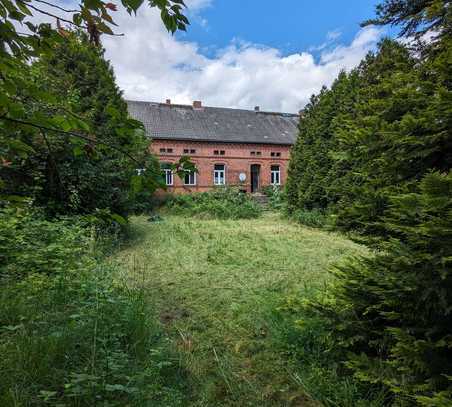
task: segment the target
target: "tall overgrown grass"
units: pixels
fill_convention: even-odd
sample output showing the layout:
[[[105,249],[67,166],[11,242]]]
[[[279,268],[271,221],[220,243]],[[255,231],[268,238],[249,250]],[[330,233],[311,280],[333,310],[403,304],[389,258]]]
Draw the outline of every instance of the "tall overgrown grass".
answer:
[[[218,187],[212,191],[200,193],[185,194],[175,195],[170,198],[167,204],[168,210],[174,214],[181,214],[206,218],[225,219],[247,219],[256,218],[260,216],[262,212],[261,206],[257,203],[248,195],[239,191],[237,188],[227,187]]]
[[[0,406],[53,405],[64,406],[184,405],[184,394],[189,391],[182,388],[181,371],[173,362],[160,328],[153,317],[153,309],[141,287],[128,288],[118,280],[116,270],[105,258],[105,249],[113,244],[99,238],[93,228],[88,228],[85,221],[76,219],[56,221],[47,221],[34,214],[3,210],[0,217],[0,249],[1,257],[0,276],[0,372]]]
[[[324,284],[330,277],[326,272],[328,267],[347,255],[367,255],[368,251],[337,234],[304,227],[280,217],[278,213],[267,211],[259,218],[244,221],[188,218],[167,215],[164,222],[149,222],[147,217],[134,218],[132,224],[138,242],[124,249],[117,257],[133,279],[136,259],[147,266],[148,295],[157,299],[156,306],[166,320],[167,331],[179,353],[181,362],[190,373],[189,378],[194,390],[188,406],[320,406],[316,399],[326,406],[363,406],[381,407],[379,390],[360,385],[356,379],[342,375],[344,367],[337,358],[325,325],[306,313],[294,299],[308,300],[324,289]]]
[[[299,209],[291,212],[292,213],[287,213],[288,217],[303,225],[316,228],[334,229],[334,215],[328,215],[324,210],[316,209],[306,210],[308,209]]]
[[[337,348],[333,337],[329,328],[323,319],[308,311],[304,303],[320,293],[308,287],[300,291],[299,295],[276,299],[278,303],[269,314],[268,319],[271,330],[274,349],[284,354],[293,370],[293,380],[300,385],[309,396],[327,406],[356,407],[379,407],[387,405],[387,393],[381,386],[365,384],[353,377],[342,362],[342,354]]]

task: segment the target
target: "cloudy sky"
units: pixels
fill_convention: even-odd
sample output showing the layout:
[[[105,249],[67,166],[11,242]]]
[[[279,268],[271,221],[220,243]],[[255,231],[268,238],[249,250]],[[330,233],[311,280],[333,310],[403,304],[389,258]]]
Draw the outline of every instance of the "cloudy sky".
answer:
[[[202,100],[204,105],[249,108],[259,105],[264,110],[296,112],[304,106],[312,94],[318,92],[323,85],[330,85],[342,68],[348,70],[357,65],[367,52],[374,48],[385,32],[378,28],[372,27],[361,29],[358,23],[373,16],[376,0],[318,0],[314,2],[295,0],[187,0],[187,13],[191,23],[186,33],[169,34],[162,25],[157,11],[143,5],[136,16],[130,16],[123,10],[114,13],[114,18],[119,27],[115,30],[124,33],[123,37],[103,37],[103,44],[106,49],[106,56],[113,65],[119,85],[124,92],[125,97],[133,100],[162,101],[168,98],[175,103],[190,103],[194,100]]]

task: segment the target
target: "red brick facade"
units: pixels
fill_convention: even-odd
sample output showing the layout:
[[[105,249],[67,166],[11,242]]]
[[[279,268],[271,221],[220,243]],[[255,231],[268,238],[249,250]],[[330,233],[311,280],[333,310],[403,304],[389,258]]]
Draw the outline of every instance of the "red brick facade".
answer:
[[[280,175],[280,185],[284,185],[287,177],[287,168],[291,146],[287,145],[251,144],[183,141],[155,139],[152,143],[150,149],[159,159],[163,163],[175,163],[184,155],[189,155],[199,171],[196,175],[196,185],[190,186],[185,184],[176,174],[173,178],[173,186],[168,187],[169,192],[181,193],[206,191],[214,187],[214,165],[219,164],[225,165],[225,185],[230,186],[237,186],[248,192],[253,192],[271,184],[271,168],[279,165]],[[239,178],[240,174],[246,174],[246,180],[241,182]],[[251,169],[252,164],[254,169],[252,177]],[[256,178],[258,178],[258,186],[256,189]],[[252,188],[252,179],[254,179],[254,187]]]

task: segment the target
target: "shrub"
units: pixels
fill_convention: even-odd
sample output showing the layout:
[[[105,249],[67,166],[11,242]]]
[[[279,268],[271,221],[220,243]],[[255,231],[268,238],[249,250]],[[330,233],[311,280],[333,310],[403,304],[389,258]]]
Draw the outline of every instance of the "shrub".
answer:
[[[318,209],[308,210],[304,210],[300,209],[302,210],[297,210],[290,213],[290,217],[298,222],[302,224],[310,227],[321,228],[328,226],[332,224],[332,218],[325,214],[324,211]]]
[[[276,185],[270,185],[272,186],[267,186],[262,188],[262,192],[269,198],[269,204],[270,208],[277,210],[280,210],[285,208],[286,204],[286,199],[285,192],[280,186]]]
[[[391,238],[381,247],[382,251],[373,257],[350,259],[347,263],[337,266],[337,281],[331,291],[331,297],[313,305],[329,324],[329,329],[335,338],[337,349],[341,348],[347,356],[346,364],[360,380],[384,385],[392,391],[396,401],[429,406],[448,406],[452,397],[452,183],[452,174],[431,173],[425,177],[420,186],[420,192],[395,197],[386,219],[387,225],[398,238]]]
[[[366,384],[351,376],[344,366],[328,324],[325,319],[314,314],[299,297],[287,297],[276,309],[273,313],[273,320],[271,326],[273,330],[272,335],[275,348],[285,353],[293,368],[295,381],[314,399],[320,401],[324,406],[375,407],[380,407],[384,405],[386,393],[382,387]],[[306,292],[306,298],[311,298],[314,293]]]
[[[225,187],[221,187],[210,192],[175,195],[170,199],[167,206],[171,212],[178,214],[209,217],[221,219],[245,219],[256,218],[260,216],[262,212],[262,208],[248,195],[235,188]]]
[[[144,190],[136,194],[134,200],[132,209],[134,214],[138,215],[145,214],[152,214],[153,212],[166,205],[171,198],[171,195],[167,193],[155,193],[154,191]]]
[[[89,215],[73,217],[62,217],[58,219],[49,220],[37,209],[7,207],[0,210],[0,279],[20,279],[30,274],[41,273],[52,275],[60,273],[69,273],[80,268],[93,252],[92,244],[95,238],[97,252],[102,254],[101,243],[107,248],[118,239],[125,230],[128,221],[116,214],[111,214],[109,210],[98,210]]]
[[[115,268],[102,259],[104,244],[99,248],[93,230],[91,219],[68,219],[50,222],[32,213],[3,210],[0,217],[0,345],[0,369],[3,373],[0,379],[0,406],[22,405],[111,406],[136,405],[185,405],[183,394],[189,391],[181,386],[181,369],[173,362],[156,317],[141,288],[131,288],[119,283]]]
[[[90,242],[86,229],[82,227],[80,223],[73,220],[49,221],[35,213],[24,210],[10,209],[2,209],[0,213],[0,279],[11,278],[22,278],[29,274],[42,273],[50,274],[65,273],[79,269],[85,258],[85,254],[89,251]]]

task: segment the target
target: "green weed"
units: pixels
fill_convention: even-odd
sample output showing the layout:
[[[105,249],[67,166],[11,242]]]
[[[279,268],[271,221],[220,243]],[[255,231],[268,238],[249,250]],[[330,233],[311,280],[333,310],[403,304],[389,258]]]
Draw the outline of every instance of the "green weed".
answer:
[[[274,210],[285,210],[286,206],[286,197],[285,190],[280,187],[281,186],[275,185],[270,185],[272,186],[262,187],[262,191],[269,199],[269,207]]]
[[[379,386],[373,386],[365,385],[354,378],[350,371],[346,369],[342,362],[342,356],[336,348],[334,339],[324,319],[314,315],[308,311],[304,305],[304,301],[320,293],[305,288],[296,296],[290,296],[286,298],[275,307],[271,315],[273,332],[274,347],[284,353],[291,362],[293,367],[293,379],[312,397],[322,402],[326,406],[361,407],[374,407],[386,405],[385,398],[389,395]]]
[[[0,281],[0,366],[0,406],[38,406],[42,405],[67,406],[184,405],[185,395],[190,392],[184,385],[186,381],[176,359],[171,355],[149,298],[140,286],[128,287],[117,278],[117,269],[102,257],[105,241],[100,249],[90,230],[83,227],[75,219],[71,225],[69,220],[50,222],[30,216],[15,216],[3,213],[0,243],[4,247],[8,246],[8,252],[4,254],[1,271],[4,278]]]
[[[262,208],[246,194],[241,192],[237,188],[224,187],[220,187],[210,192],[175,195],[168,201],[167,206],[170,212],[174,214],[203,217],[203,218],[226,219],[247,219],[256,218],[260,216],[262,212]]]

